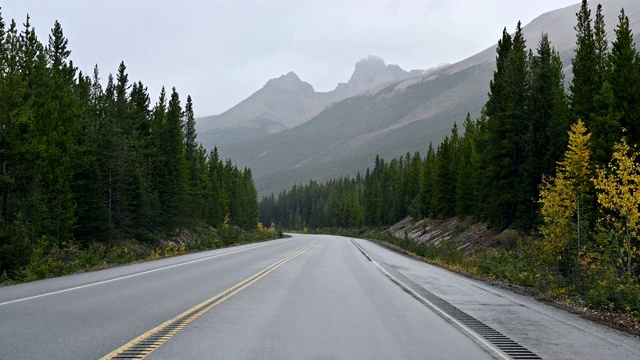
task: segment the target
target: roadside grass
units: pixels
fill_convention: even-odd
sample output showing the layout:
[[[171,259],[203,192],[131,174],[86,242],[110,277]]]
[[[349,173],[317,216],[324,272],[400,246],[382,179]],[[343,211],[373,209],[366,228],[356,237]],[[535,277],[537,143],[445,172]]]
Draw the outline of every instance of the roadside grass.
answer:
[[[275,239],[283,237],[282,232],[260,226],[256,230],[247,231],[240,228],[224,225],[218,230],[208,226],[200,226],[192,230],[176,230],[173,236],[163,238],[152,234],[126,239],[122,241],[108,244],[96,242],[85,244],[71,241],[51,246],[45,237],[38,241],[27,265],[18,271],[10,274],[4,272],[0,274],[0,286],[8,285],[79,273],[139,262],[149,261],[203,251]]]

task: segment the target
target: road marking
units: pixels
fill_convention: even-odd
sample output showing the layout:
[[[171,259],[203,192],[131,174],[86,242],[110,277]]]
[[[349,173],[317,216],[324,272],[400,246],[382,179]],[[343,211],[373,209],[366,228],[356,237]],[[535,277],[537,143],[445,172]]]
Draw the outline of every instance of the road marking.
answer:
[[[280,260],[248,278],[209,299],[208,299],[173,318],[150,330],[110,353],[101,358],[101,360],[122,359],[143,359],[150,353],[194,321],[210,311],[215,307],[256,282],[287,262],[303,253],[317,243],[316,240],[300,250]]]
[[[77,290],[113,282],[130,278],[155,272],[199,262],[215,258],[250,250],[270,245],[277,244],[272,242],[242,249],[232,251],[221,254],[214,255],[203,258],[192,260],[182,263],[170,265],[137,273],[97,282],[78,286],[70,288],[37,295],[27,297],[0,303],[0,306],[21,302],[58,294]]]
[[[351,243],[361,252],[389,279],[433,311],[455,327],[488,352],[496,359],[505,360],[510,360],[511,358],[504,353],[461,322],[457,320],[432,302],[422,296],[387,271],[375,260],[365,252],[363,248],[358,245],[353,239],[350,239]]]

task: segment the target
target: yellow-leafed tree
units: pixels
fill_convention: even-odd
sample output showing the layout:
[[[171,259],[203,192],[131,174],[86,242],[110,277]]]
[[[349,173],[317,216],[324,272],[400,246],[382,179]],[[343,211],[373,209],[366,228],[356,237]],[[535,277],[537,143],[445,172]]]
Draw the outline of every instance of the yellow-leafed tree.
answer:
[[[634,268],[634,260],[640,253],[638,242],[640,234],[640,166],[637,162],[639,153],[631,149],[624,139],[614,147],[614,153],[607,169],[598,169],[593,181],[597,190],[597,199],[607,220],[624,239],[620,247],[620,256],[617,263],[624,267],[628,274],[631,274]]]
[[[544,221],[541,231],[545,239],[545,252],[556,260],[560,261],[566,256],[570,257],[579,255],[581,244],[582,230],[581,220],[584,204],[584,197],[588,189],[591,176],[590,163],[590,151],[588,145],[590,135],[582,121],[578,120],[571,128],[569,132],[569,144],[562,161],[558,162],[555,178],[545,178],[541,186],[540,196],[541,210]],[[571,242],[575,242],[575,252],[570,252]]]

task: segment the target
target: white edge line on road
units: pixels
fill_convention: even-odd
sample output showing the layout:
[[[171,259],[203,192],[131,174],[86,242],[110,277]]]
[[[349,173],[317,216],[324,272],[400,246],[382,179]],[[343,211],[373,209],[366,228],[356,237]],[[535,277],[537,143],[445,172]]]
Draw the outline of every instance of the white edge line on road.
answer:
[[[403,283],[388,272],[375,260],[369,255],[359,246],[352,239],[352,243],[369,258],[372,263],[388,278],[410,294],[457,328],[480,346],[487,351],[497,359],[506,360],[510,360],[512,359],[500,350],[488,342],[483,338],[463,324],[442,310],[427,299],[423,297],[408,286]]]
[[[21,302],[34,299],[58,294],[73,291],[98,285],[100,285],[125,279],[147,274],[159,271],[177,267],[211,259],[232,254],[250,250],[274,244],[275,243],[265,243],[259,245],[215,255],[210,256],[181,263],[170,265],[141,272],[115,278],[87,284],[74,287],[37,295],[27,297],[4,302],[0,303],[0,306]]]

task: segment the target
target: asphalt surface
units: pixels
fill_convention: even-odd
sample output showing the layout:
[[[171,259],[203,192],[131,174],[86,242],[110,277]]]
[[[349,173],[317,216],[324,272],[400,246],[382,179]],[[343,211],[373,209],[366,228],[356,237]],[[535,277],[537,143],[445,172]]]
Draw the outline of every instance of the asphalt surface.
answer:
[[[543,359],[573,359],[588,360],[619,359],[640,360],[640,338],[607,327],[584,319],[578,316],[504,289],[495,287],[401,255],[387,250],[376,244],[362,240],[354,240],[389,272],[398,273],[408,279],[421,289],[425,289],[516,342]]]
[[[186,326],[182,326],[146,357],[156,359],[484,359],[503,352],[438,310],[429,306],[428,296],[438,296],[446,305],[458,308],[545,359],[639,359],[640,342],[637,338],[597,325],[531,300],[402,256],[367,241],[330,236],[293,235],[293,238],[200,253],[54,279],[0,288],[0,359],[98,359],[154,328],[201,303],[216,302]]]
[[[152,353],[150,359],[169,359],[174,358],[201,359],[205,358],[230,359],[490,359],[489,355],[471,340],[390,281],[361,254],[348,239],[325,236],[296,236],[296,241],[318,241],[313,247],[264,279],[213,310]]]

